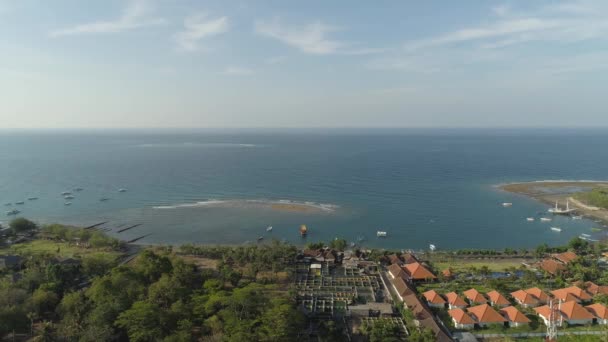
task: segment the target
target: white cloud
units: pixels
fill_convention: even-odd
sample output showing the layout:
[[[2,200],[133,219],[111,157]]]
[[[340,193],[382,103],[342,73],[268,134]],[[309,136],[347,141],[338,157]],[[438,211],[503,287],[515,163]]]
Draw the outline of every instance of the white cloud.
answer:
[[[246,75],[250,75],[254,73],[254,70],[248,68],[235,66],[230,66],[225,69],[223,73],[229,75],[242,76]]]
[[[193,51],[199,48],[198,42],[202,39],[209,37],[218,35],[227,32],[229,28],[229,23],[228,18],[224,16],[212,19],[209,19],[206,14],[198,14],[187,17],[184,21],[184,30],[179,32],[174,35],[174,38],[180,49],[187,51]]]
[[[358,48],[354,44],[328,38],[329,34],[339,30],[337,27],[327,25],[318,21],[300,27],[283,25],[277,18],[271,21],[265,21],[259,20],[255,22],[255,32],[260,35],[275,39],[287,45],[309,54],[322,55],[336,54],[359,55],[379,53],[383,49],[363,48]]]
[[[51,31],[49,35],[52,37],[86,34],[93,34],[116,33],[139,28],[162,24],[166,21],[161,18],[150,18],[146,16],[151,12],[151,8],[146,0],[131,0],[129,4],[124,10],[121,16],[117,20],[99,21]]]

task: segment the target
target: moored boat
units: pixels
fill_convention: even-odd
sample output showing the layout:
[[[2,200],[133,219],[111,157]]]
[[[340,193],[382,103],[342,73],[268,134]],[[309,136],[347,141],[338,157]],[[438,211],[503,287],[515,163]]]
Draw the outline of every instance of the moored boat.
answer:
[[[551,230],[559,232],[563,231],[562,230],[562,229],[558,227],[551,227]]]
[[[118,190],[118,192],[122,192],[120,193],[125,192],[128,190],[124,188],[122,188]]]
[[[535,221],[535,218],[531,217],[527,217],[529,218],[525,219],[529,222],[531,222]]]
[[[385,237],[387,236],[387,232],[385,231],[377,231],[377,237]]]
[[[38,199],[38,197],[29,197],[28,199],[29,201],[33,201]]]
[[[17,201],[19,202],[15,202],[15,204],[20,205],[22,205],[26,203],[23,201]]]
[[[544,222],[548,222],[551,221],[551,218],[546,218],[544,217],[539,219]]]
[[[306,236],[308,232],[307,226],[303,224],[300,227],[300,233],[302,237]]]
[[[436,250],[436,246],[433,244],[429,244],[429,248],[431,251],[435,251]]]
[[[273,227],[272,226],[268,226],[266,229],[267,232],[269,232],[273,230]]]
[[[505,207],[511,207],[512,205],[513,204],[509,202],[506,202],[502,203],[502,206]]]
[[[14,209],[12,210],[7,212],[6,214],[9,216],[16,215],[20,213],[20,211],[16,209]]]

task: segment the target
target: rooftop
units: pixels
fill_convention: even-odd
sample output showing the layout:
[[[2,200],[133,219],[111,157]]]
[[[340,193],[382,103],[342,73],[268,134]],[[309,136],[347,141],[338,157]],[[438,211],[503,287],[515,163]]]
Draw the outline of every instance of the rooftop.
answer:
[[[590,305],[584,307],[587,309],[587,310],[598,318],[603,319],[608,319],[608,309],[605,305],[598,303]]]
[[[504,317],[501,315],[488,304],[483,304],[477,306],[471,307],[467,309],[468,313],[474,316],[479,323],[502,323],[506,321]]]
[[[456,323],[461,324],[475,324],[475,322],[465,311],[460,308],[456,308],[448,311],[448,314],[454,319]]]
[[[406,264],[404,267],[405,271],[411,278],[415,280],[434,279],[437,277],[421,264],[418,262],[413,262],[415,263]]]
[[[565,264],[567,264],[574,260],[578,257],[574,252],[569,251],[553,255],[554,258],[564,263]]]
[[[445,295],[445,296],[449,304],[457,306],[467,306],[467,303],[455,292],[451,292]]]
[[[529,318],[519,311],[516,307],[512,306],[509,306],[499,310],[502,315],[509,321],[515,323],[529,323],[531,322]]]
[[[424,291],[423,295],[429,303],[438,304],[442,304],[446,303],[446,300],[434,290],[430,290],[425,292]]]
[[[475,289],[473,288],[463,292],[463,293],[467,299],[468,298],[471,302],[476,303],[483,303],[487,302],[487,299],[479,292]]]
[[[486,294],[490,301],[496,305],[510,305],[510,303],[502,294],[495,290],[494,290],[492,291],[491,291]]]

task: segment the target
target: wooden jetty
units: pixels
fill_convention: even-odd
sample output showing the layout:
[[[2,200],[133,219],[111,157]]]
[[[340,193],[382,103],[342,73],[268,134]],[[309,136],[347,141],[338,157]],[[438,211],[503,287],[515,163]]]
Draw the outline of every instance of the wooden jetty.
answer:
[[[139,224],[135,224],[121,229],[116,232],[120,233],[126,231],[130,229],[135,228],[142,225],[140,222]]]
[[[101,223],[94,224],[90,226],[85,227],[85,229],[92,229],[100,226],[109,222],[110,221],[105,221],[103,222],[99,222]]]
[[[152,234],[150,233],[151,234],[146,234],[136,238],[132,239],[126,242],[129,243],[133,243],[146,237]]]

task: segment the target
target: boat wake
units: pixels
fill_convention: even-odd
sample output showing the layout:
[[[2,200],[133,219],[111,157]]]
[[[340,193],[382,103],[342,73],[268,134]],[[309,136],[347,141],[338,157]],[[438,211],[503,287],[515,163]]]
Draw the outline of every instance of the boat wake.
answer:
[[[171,205],[165,205],[155,206],[152,208],[161,210],[186,208],[207,207],[240,207],[253,206],[264,207],[276,210],[289,211],[313,211],[334,212],[340,207],[334,204],[311,202],[313,201],[298,201],[283,199],[276,200],[264,199],[235,199],[225,200],[209,199],[209,200],[187,203],[183,203]]]

